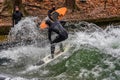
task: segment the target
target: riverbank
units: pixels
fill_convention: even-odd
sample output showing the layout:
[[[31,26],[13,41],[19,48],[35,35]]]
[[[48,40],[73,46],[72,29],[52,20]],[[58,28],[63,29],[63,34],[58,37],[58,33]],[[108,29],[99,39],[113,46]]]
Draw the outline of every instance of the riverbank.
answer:
[[[6,41],[7,41],[8,37],[7,35],[0,35],[0,43]]]
[[[80,10],[76,10],[72,11],[71,9],[68,9],[68,11],[66,15],[63,20],[65,20],[69,22],[74,22],[85,21],[94,23],[101,27],[105,26],[106,25],[120,23],[120,5],[118,0],[118,2],[116,1],[113,3],[112,1],[108,1],[105,9],[104,6],[104,1],[99,0],[101,1],[96,0],[92,1],[89,0],[85,3],[83,3],[78,0],[76,0],[76,3]],[[54,2],[47,0],[46,0],[42,2],[35,1],[31,2],[26,2],[22,4],[24,5],[26,10],[26,11],[30,14],[26,16],[35,16],[39,17],[40,20],[44,19],[47,15],[47,12],[50,8],[53,3],[57,5],[58,9],[59,7],[63,7],[65,2],[63,1],[65,0],[52,1]],[[7,11],[3,11],[0,15],[0,35],[7,35],[12,25],[12,20],[11,15],[7,15]],[[0,4],[0,8],[2,5],[3,4]]]
[[[104,26],[105,28],[106,25],[115,24],[119,25],[120,23],[120,16],[113,16],[109,17],[111,16],[104,18],[100,18],[94,19],[90,18],[86,19],[80,19],[79,16],[76,18],[71,18],[71,19],[67,16],[63,19],[69,22],[77,22],[84,21],[92,23],[94,23],[99,26],[102,27]],[[9,19],[7,22],[9,23],[5,23],[5,21],[2,22],[4,23],[0,23],[0,35],[7,35],[9,31],[11,28],[12,24],[10,23],[12,23]],[[43,15],[38,17],[41,18],[39,19],[43,19],[46,15]]]

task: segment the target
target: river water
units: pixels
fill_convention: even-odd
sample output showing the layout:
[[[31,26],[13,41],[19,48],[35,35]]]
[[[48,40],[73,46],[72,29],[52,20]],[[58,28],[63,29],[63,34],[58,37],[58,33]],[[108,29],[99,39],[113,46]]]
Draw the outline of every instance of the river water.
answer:
[[[63,42],[64,46],[68,44],[70,45],[70,46],[67,52],[61,57],[55,60],[49,64],[43,67],[38,66],[34,65],[34,64],[44,57],[50,54],[50,45],[48,40],[47,39],[47,30],[41,30],[35,25],[38,25],[34,22],[36,18],[32,17],[28,17],[24,19],[21,22],[13,28],[11,30],[9,36],[9,42],[17,40],[18,42],[19,40],[21,45],[17,45],[13,47],[8,47],[5,49],[0,50],[0,59],[2,60],[0,64],[0,75],[1,79],[0,80],[120,80],[120,41],[119,43],[120,37],[120,26],[118,25],[119,26],[108,25],[104,30],[98,26],[92,23],[83,22],[75,23],[66,23],[65,27],[69,29],[69,38],[65,41]],[[24,43],[26,39],[32,41],[31,44],[27,45]],[[56,48],[56,50],[58,49],[60,48]]]

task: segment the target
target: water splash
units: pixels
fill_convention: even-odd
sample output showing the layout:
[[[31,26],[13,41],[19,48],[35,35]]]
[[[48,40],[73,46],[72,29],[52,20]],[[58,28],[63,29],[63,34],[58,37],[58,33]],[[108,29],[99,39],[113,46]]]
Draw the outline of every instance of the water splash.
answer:
[[[43,33],[45,33],[45,29],[44,31],[40,30],[40,29],[37,22],[39,21],[36,22],[36,20],[39,18],[35,17],[26,17],[26,18],[22,20],[10,30],[9,35],[8,37],[10,41],[18,41],[23,42],[21,41],[29,40],[34,42],[39,39],[44,39],[45,41],[46,37],[46,34]]]
[[[99,49],[100,50],[105,52],[106,53],[110,54],[115,57],[119,57],[120,55],[119,53],[120,51],[119,52],[120,48],[119,46],[120,42],[119,44],[120,37],[119,33],[120,35],[120,30],[119,26],[115,27],[117,26],[111,26],[113,25],[109,26],[104,30],[99,32],[100,31],[95,31],[91,33],[85,32],[77,32],[76,34],[76,38],[77,39],[73,40],[73,44],[76,43],[74,44],[84,45],[88,45],[86,46],[90,45],[91,48],[91,46]]]
[[[102,29],[98,26],[92,23],[84,22],[81,22],[77,23],[67,23],[65,26],[70,29],[71,32],[72,30],[72,34],[70,31],[69,38],[66,42],[63,43],[67,43],[72,44],[71,49],[68,53],[69,54],[67,58],[63,60],[63,59],[55,65],[50,66],[56,69],[53,70],[55,71],[51,71],[49,67],[41,69],[36,67],[37,70],[34,71],[29,73],[23,74],[19,74],[19,72],[24,71],[30,66],[37,61],[50,53],[50,48],[49,50],[50,45],[46,42],[47,45],[40,47],[35,45],[34,43],[30,45],[18,46],[11,48],[7,50],[2,50],[0,53],[0,57],[6,57],[14,60],[16,62],[12,65],[14,66],[8,65],[6,70],[4,72],[3,67],[0,67],[0,71],[4,73],[12,74],[16,74],[22,78],[17,77],[19,78],[17,79],[26,80],[37,80],[42,78],[52,80],[54,79],[59,80],[63,79],[67,80],[72,79],[70,80],[77,79],[83,79],[87,80],[92,79],[98,79],[109,80],[116,79],[115,76],[119,76],[120,72],[119,66],[120,57],[119,59],[120,53],[120,42],[119,44],[120,36],[120,26],[116,26],[110,25],[104,30]],[[17,25],[13,28],[11,29],[10,34],[9,36],[11,41],[18,41],[31,40],[36,43],[39,44],[38,42],[41,42],[47,39],[46,34],[48,32],[37,30],[39,29],[35,26],[38,25],[34,22],[35,18],[28,18],[28,17],[23,20]],[[46,77],[46,75],[48,76],[50,72],[51,73],[52,73],[51,77]],[[105,73],[109,75],[102,76],[103,78],[102,77],[101,79],[101,75],[105,74]],[[90,66],[90,70],[86,66]],[[63,72],[59,73],[61,72],[56,72],[60,70]],[[80,50],[81,51],[76,53],[76,51]],[[18,78],[13,78],[13,80],[15,80]],[[21,77],[25,77],[27,79],[25,79]],[[68,73],[72,73],[72,75],[70,74]],[[92,78],[90,78],[91,76],[92,74]],[[54,73],[57,73],[57,75],[55,74]],[[13,71],[12,72],[12,73],[9,72]],[[86,64],[84,65],[81,64]]]

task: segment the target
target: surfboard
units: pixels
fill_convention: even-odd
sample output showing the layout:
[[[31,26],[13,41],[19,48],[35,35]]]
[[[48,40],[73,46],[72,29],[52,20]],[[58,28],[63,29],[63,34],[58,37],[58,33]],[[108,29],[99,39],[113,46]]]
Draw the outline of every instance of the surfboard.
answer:
[[[55,52],[54,57],[52,60],[51,55],[50,53],[49,55],[45,57],[36,64],[36,65],[41,66],[43,66],[51,62],[59,57],[64,54],[69,50],[70,46],[71,45],[66,45],[64,51],[65,52],[57,51]]]
[[[65,7],[61,7],[63,8],[60,8],[54,11],[51,15],[52,16],[57,15],[53,13],[58,13],[59,14],[58,19],[59,20],[61,20],[65,15],[67,11],[67,8]],[[47,27],[46,20],[48,17],[48,16],[41,22],[40,27],[42,29],[48,28]],[[54,18],[53,16],[52,18]]]

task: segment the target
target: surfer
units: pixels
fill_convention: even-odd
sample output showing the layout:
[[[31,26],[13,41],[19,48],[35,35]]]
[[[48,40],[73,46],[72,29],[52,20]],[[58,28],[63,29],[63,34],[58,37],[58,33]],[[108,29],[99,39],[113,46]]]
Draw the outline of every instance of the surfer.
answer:
[[[13,26],[14,28],[14,24],[15,25],[20,21],[23,16],[23,14],[19,11],[19,7],[17,6],[15,6],[14,11],[12,16]]]
[[[55,5],[54,5],[51,7],[53,8],[48,11],[48,16],[49,18],[46,22],[46,23],[49,27],[48,28],[48,38],[51,44],[51,54],[52,58],[54,58],[55,44],[56,43],[58,43],[63,41],[67,39],[68,38],[68,34],[66,30],[67,29],[64,29],[60,22],[59,20],[58,22],[58,19],[59,13],[54,13],[54,15],[51,13],[55,11]],[[51,38],[52,32],[54,32],[58,35],[57,36],[53,41]],[[61,42],[60,46],[61,51],[63,51],[63,47],[62,43]],[[52,14],[52,15],[51,16],[51,14]]]

